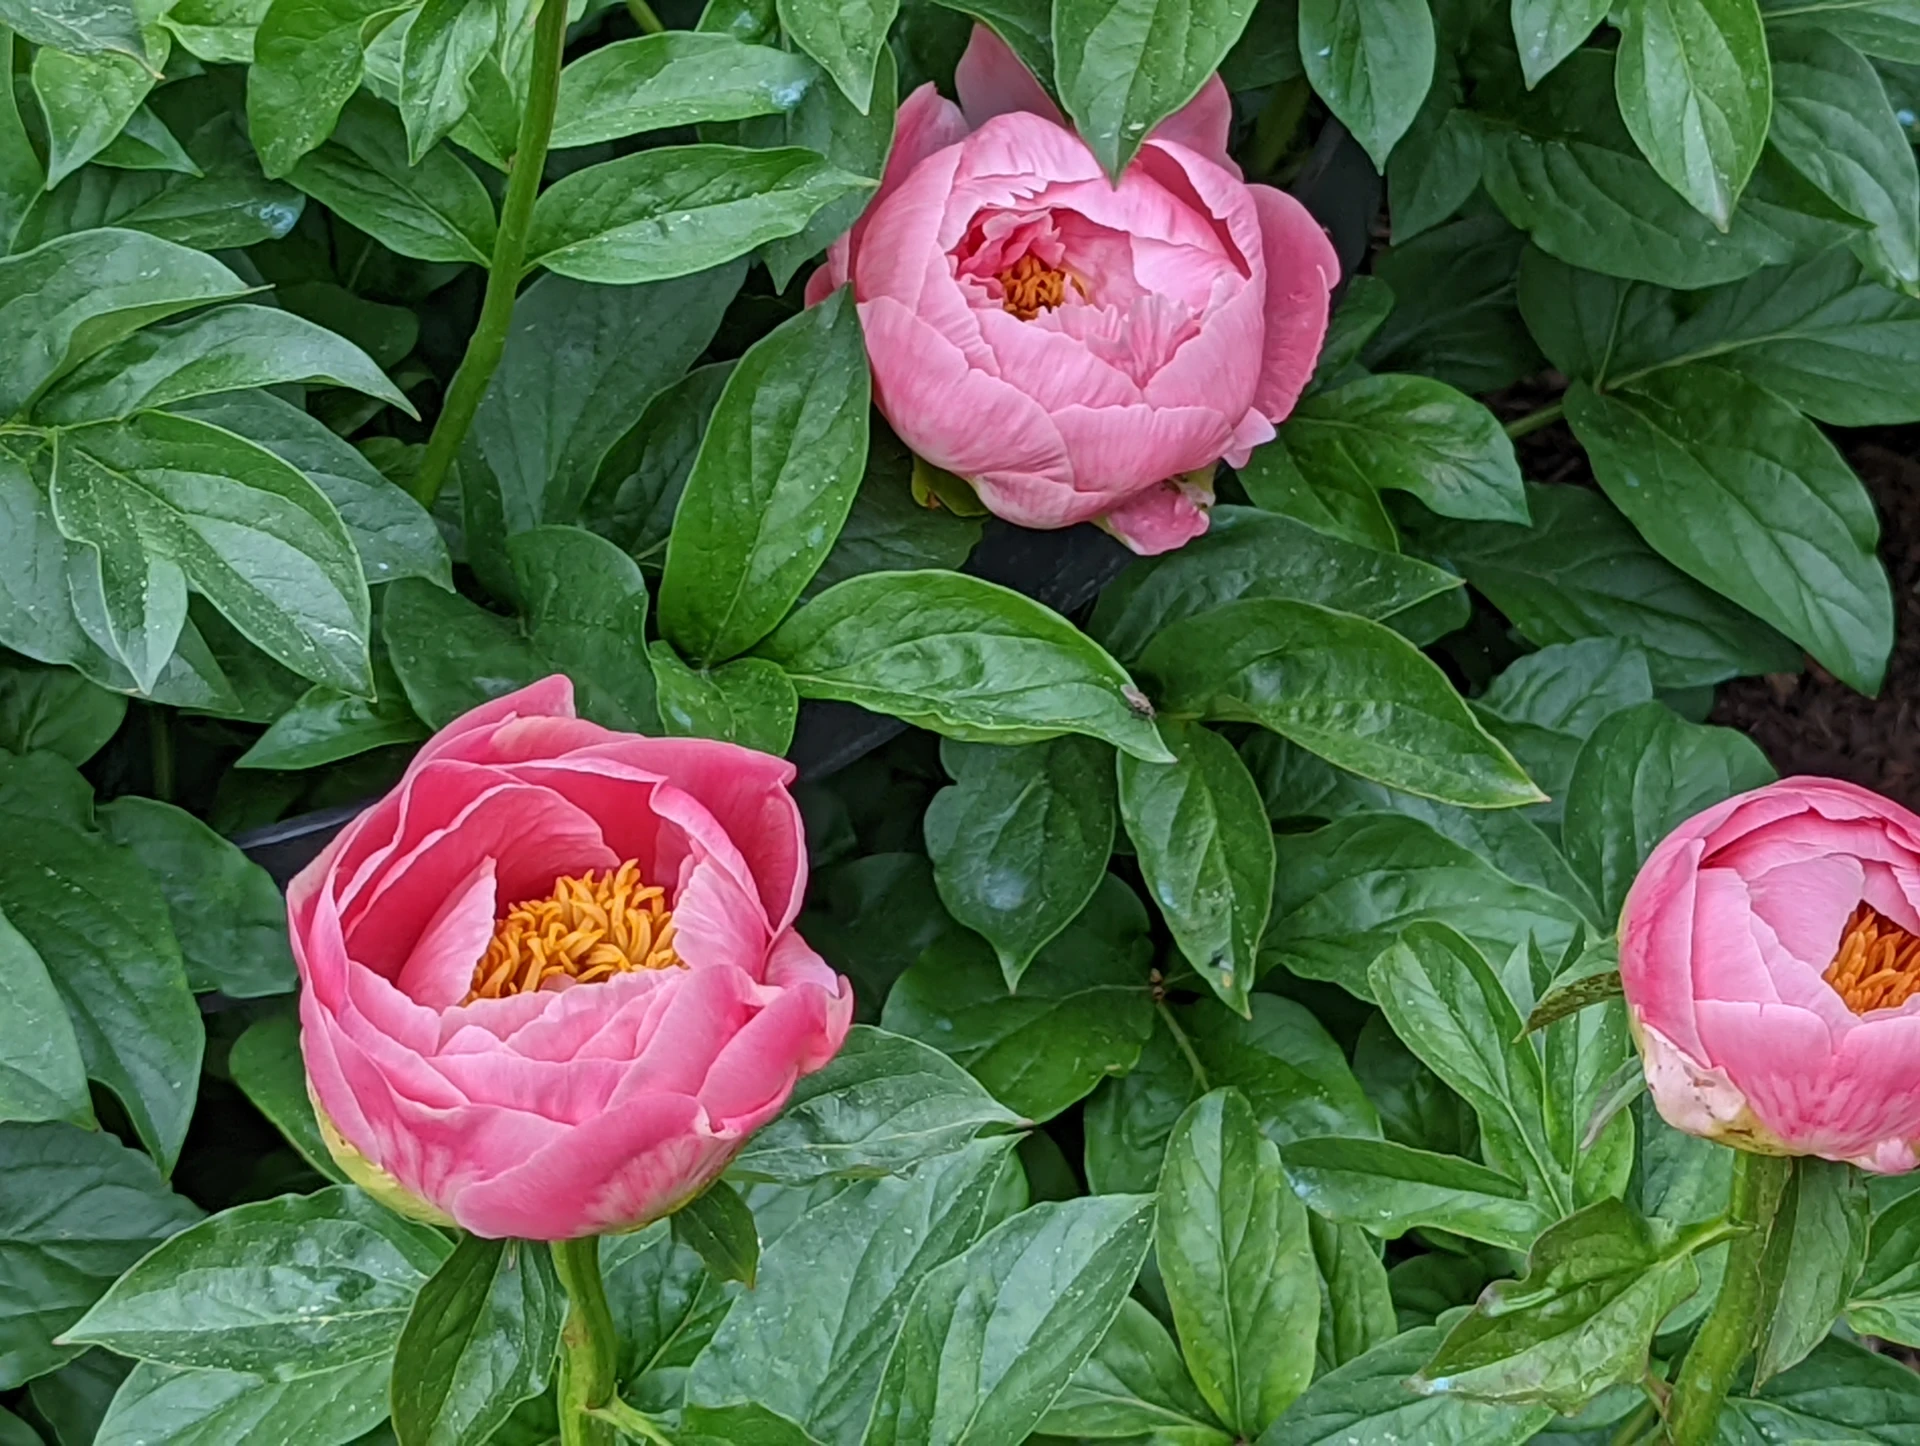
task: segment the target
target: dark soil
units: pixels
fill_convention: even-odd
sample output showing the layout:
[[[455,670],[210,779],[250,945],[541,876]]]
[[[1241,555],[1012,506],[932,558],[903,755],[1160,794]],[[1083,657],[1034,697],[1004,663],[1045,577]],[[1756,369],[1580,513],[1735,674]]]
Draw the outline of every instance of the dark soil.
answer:
[[[1887,795],[1908,808],[1920,810],[1920,612],[1920,428],[1904,427],[1837,435],[1836,440],[1872,494],[1882,523],[1880,554],[1891,576],[1896,614],[1896,639],[1884,686],[1876,699],[1862,696],[1810,662],[1806,672],[1733,680],[1722,687],[1710,721],[1739,729],[1759,744],[1783,776],[1814,774],[1839,777]]]

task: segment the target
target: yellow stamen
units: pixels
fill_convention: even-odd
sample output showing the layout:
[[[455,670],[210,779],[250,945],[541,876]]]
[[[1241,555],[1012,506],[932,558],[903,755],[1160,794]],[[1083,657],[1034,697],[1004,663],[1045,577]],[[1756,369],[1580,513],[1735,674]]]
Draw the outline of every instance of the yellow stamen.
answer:
[[[1076,278],[1071,278],[1063,271],[1047,266],[1031,253],[1027,253],[1011,266],[999,273],[998,278],[1004,289],[1003,309],[1024,321],[1034,320],[1041,311],[1054,309],[1064,302],[1069,279],[1084,298],[1085,289]]]
[[[637,861],[630,860],[603,875],[561,876],[546,897],[515,903],[496,925],[493,939],[474,973],[471,992],[465,1002],[536,991],[548,980],[560,975],[584,984],[600,982],[626,972],[684,966],[674,948],[674,924],[661,887],[643,885]]]
[[[1823,977],[1854,1013],[1862,1015],[1874,1010],[1896,1008],[1920,991],[1920,939],[1862,901],[1850,916],[1831,966]]]

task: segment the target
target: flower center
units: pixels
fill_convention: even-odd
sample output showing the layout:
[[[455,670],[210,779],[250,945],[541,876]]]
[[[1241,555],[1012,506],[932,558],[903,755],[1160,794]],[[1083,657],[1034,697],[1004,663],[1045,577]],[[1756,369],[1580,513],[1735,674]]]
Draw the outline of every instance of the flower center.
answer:
[[[1920,991],[1920,939],[1862,901],[1849,918],[1833,962],[1823,977],[1854,1013],[1862,1015],[1874,1010],[1896,1008]]]
[[[1003,309],[1024,321],[1034,320],[1042,310],[1052,310],[1064,302],[1069,278],[1063,270],[1047,266],[1029,251],[1012,265],[997,274],[1004,291]],[[1073,285],[1084,293],[1076,280]]]
[[[562,979],[581,984],[601,982],[623,972],[685,966],[673,948],[674,924],[662,887],[643,885],[637,861],[630,860],[597,878],[595,872],[557,878],[549,896],[513,904],[495,926],[493,939],[476,969],[467,1002],[560,987]]]

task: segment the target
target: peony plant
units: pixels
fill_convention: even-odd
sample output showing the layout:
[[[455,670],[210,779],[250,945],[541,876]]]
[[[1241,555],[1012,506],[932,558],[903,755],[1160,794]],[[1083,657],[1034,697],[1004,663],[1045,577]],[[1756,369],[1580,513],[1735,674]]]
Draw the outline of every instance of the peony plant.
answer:
[[[0,0],[0,834],[0,1446],[1240,1446],[1907,1441],[1920,1421],[1920,1212],[1914,1139],[1911,703],[1911,424],[1920,422],[1920,31],[1909,2],[1353,0]]]

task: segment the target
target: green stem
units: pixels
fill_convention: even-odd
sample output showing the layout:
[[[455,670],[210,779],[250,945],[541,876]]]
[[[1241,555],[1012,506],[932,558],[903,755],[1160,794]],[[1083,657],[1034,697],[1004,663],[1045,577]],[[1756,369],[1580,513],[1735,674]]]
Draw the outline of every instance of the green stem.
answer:
[[[1560,403],[1554,403],[1506,424],[1505,431],[1510,439],[1518,439],[1557,421],[1563,416],[1564,406]]]
[[[626,0],[626,6],[630,14],[643,33],[650,35],[665,33],[666,27],[646,0]]]
[[[617,1382],[617,1334],[608,1305],[600,1268],[597,1237],[553,1243],[551,1252],[556,1271],[570,1301],[562,1336],[559,1393],[560,1446],[615,1446],[615,1428],[599,1413],[614,1401]]]
[[[1714,1438],[1719,1414],[1736,1370],[1755,1343],[1762,1291],[1761,1266],[1772,1221],[1793,1168],[1791,1159],[1743,1152],[1736,1153],[1727,1220],[1744,1231],[1731,1241],[1719,1296],[1678,1370],[1670,1399],[1669,1434],[1673,1446],[1701,1446]]]
[[[1188,1036],[1164,1000],[1159,1000],[1156,1007],[1163,1021],[1169,1030],[1191,1070],[1197,1085],[1202,1093],[1208,1092],[1211,1088],[1207,1071],[1198,1056]]]
[[[567,22],[568,0],[542,0],[536,31],[531,83],[509,174],[479,320],[445,398],[411,490],[422,505],[430,508],[436,500],[501,358],[507,338],[517,289],[525,264],[529,230],[553,127]]]
[[[616,1398],[593,1413],[596,1417],[612,1425],[629,1437],[658,1446],[677,1446],[660,1425],[651,1418]]]
[[[1629,1416],[1610,1439],[1610,1446],[1637,1446],[1657,1418],[1657,1407],[1650,1399]]]

